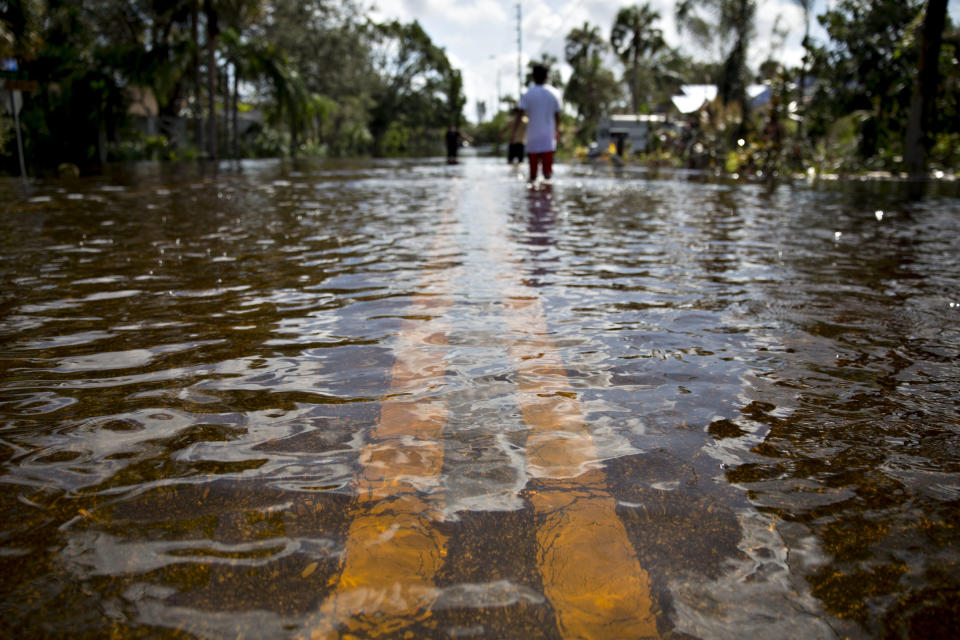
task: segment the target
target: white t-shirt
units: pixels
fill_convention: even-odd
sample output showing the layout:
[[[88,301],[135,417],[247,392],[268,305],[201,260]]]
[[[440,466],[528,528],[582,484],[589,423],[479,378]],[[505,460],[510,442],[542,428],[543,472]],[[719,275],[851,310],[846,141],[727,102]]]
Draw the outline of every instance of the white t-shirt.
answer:
[[[555,114],[561,110],[560,101],[552,88],[545,85],[534,84],[523,95],[519,105],[528,115],[526,152],[531,153],[538,153],[554,151],[556,147],[555,130]]]

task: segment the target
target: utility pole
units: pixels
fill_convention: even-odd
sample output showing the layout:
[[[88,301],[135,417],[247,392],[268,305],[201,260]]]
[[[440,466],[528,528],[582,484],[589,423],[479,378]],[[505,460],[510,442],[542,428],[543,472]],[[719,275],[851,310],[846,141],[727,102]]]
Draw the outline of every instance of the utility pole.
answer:
[[[519,100],[523,93],[522,53],[522,40],[521,17],[521,5],[519,1],[516,6],[517,22],[517,67],[518,89],[517,100],[519,106]]]

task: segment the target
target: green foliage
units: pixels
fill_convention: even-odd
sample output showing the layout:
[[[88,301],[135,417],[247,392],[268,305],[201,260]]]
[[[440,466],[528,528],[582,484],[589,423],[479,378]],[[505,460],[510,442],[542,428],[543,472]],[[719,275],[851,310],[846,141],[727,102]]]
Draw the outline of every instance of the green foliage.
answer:
[[[256,133],[251,146],[250,153],[253,157],[284,157],[289,147],[289,138],[281,130],[274,128],[262,129]]]
[[[443,50],[434,45],[418,23],[404,24],[393,22],[375,27],[372,57],[374,65],[380,72],[373,91],[374,104],[371,110],[370,129],[373,136],[375,153],[383,155],[395,155],[399,149],[425,151],[424,143],[411,144],[409,133],[445,128],[450,123],[459,124],[465,102],[462,91],[462,79],[459,72],[451,67]],[[399,131],[407,131],[406,137],[399,135]]]
[[[465,102],[462,77],[417,23],[376,25],[366,20],[354,2],[333,3],[328,0],[68,0],[13,0],[0,3],[0,49],[3,55],[18,55],[27,76],[39,82],[40,89],[28,97],[22,115],[27,157],[36,169],[68,163],[87,168],[109,160],[178,159],[195,152],[201,140],[170,137],[176,126],[153,139],[142,135],[127,113],[134,95],[143,109],[165,121],[201,116],[208,107],[207,60],[214,60],[211,91],[217,114],[217,155],[245,155],[407,153],[440,152],[435,130],[462,119]],[[260,125],[244,137],[234,125],[245,103],[247,115],[262,114]],[[12,171],[15,159],[8,145],[1,148],[3,166]],[[207,58],[207,44],[217,47],[214,58]]]
[[[17,153],[13,147],[16,145],[15,139],[16,133],[14,127],[15,126],[13,118],[4,113],[0,115],[0,154]]]
[[[932,167],[939,169],[955,170],[960,167],[960,133],[952,132],[950,133],[940,133],[936,135],[934,143],[930,152],[929,160]]]
[[[490,145],[498,152],[509,143],[510,127],[512,120],[512,113],[508,110],[501,110],[490,119],[477,125],[469,130],[469,134],[474,138],[474,143],[479,146],[484,145]]]
[[[857,123],[857,154],[863,162],[878,158],[892,158],[901,153],[917,57],[914,34],[922,9],[916,0],[839,0],[832,9],[818,18],[830,37],[830,44],[813,50],[814,61],[812,72],[820,81],[808,111],[810,134],[821,139],[833,138],[838,121],[848,117]]]
[[[409,149],[411,134],[410,129],[404,125],[398,122],[391,122],[379,143],[379,150],[382,155],[389,156],[397,156],[404,155]]]
[[[153,136],[141,135],[129,137],[110,146],[108,158],[113,161],[130,161],[141,160],[164,161],[181,159],[166,136],[160,135]]]

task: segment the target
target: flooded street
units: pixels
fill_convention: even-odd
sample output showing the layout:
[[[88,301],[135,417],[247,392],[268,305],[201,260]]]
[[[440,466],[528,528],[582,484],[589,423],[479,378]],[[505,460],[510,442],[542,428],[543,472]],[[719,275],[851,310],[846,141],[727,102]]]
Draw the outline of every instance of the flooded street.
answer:
[[[758,184],[718,182],[700,175],[560,165],[554,184],[532,189],[500,160],[468,158],[461,165],[408,161],[289,164],[256,161],[206,174],[189,166],[155,166],[72,182],[0,183],[0,635],[7,637],[624,639],[631,638],[955,638],[960,611],[960,196],[948,184],[913,202],[896,183]]]

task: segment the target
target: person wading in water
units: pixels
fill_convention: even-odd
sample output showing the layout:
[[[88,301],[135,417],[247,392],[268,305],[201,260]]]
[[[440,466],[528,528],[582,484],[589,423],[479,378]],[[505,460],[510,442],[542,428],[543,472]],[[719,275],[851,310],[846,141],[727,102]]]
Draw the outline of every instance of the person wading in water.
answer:
[[[549,181],[552,177],[553,158],[558,138],[561,104],[554,89],[546,85],[548,70],[544,65],[538,64],[533,67],[534,84],[525,92],[520,101],[519,108],[526,112],[528,120],[526,149],[530,167],[530,182],[536,181],[541,164],[544,178]]]
[[[445,136],[445,141],[447,152],[447,160],[448,164],[455,164],[458,162],[457,158],[458,152],[463,140],[470,142],[474,142],[470,136],[463,132],[453,123],[451,123]]]

